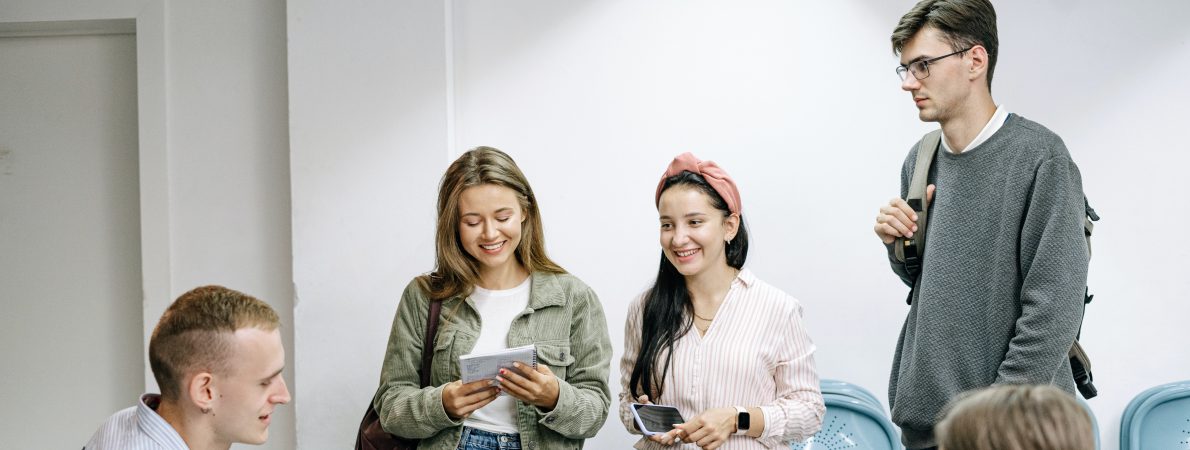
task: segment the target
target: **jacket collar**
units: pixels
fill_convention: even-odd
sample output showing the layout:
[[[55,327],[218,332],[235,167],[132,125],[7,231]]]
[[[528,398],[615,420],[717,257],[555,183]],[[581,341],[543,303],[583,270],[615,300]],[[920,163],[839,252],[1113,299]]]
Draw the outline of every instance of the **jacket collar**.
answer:
[[[535,310],[551,306],[559,306],[564,305],[566,299],[560,278],[561,274],[547,272],[537,271],[531,274],[531,278],[530,297],[528,307]],[[448,301],[457,301],[470,302],[469,296],[457,296]]]
[[[530,297],[528,307],[535,310],[550,306],[562,306],[565,302],[565,295],[559,279],[561,274],[537,271],[532,273],[532,279],[530,293]]]

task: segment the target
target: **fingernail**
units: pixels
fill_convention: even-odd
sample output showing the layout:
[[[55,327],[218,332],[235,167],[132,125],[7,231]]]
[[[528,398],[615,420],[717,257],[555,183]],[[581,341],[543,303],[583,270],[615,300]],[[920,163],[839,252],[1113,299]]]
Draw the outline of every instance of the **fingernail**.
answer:
[[[506,369],[500,369],[499,372],[499,374],[503,375],[506,374]]]
[[[913,232],[911,231],[906,234],[906,237],[910,237],[910,239],[913,235]]]

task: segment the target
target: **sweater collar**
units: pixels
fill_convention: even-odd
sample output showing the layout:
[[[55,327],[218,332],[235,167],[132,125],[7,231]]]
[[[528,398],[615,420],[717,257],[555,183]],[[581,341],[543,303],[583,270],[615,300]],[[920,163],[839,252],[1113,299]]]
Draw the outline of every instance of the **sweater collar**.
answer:
[[[1008,118],[1009,114],[1003,105],[999,105],[993,115],[985,125],[980,132],[964,149],[957,152],[952,151],[947,143],[944,132],[941,139],[941,149],[948,153],[955,154],[959,154],[977,147],[988,140],[994,134],[1004,125]]]

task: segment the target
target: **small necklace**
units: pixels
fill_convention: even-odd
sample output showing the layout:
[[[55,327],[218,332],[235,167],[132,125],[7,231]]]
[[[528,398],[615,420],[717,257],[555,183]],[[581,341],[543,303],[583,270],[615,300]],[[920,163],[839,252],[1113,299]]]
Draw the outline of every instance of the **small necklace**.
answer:
[[[710,322],[711,321],[714,319],[714,316],[711,318],[710,319],[699,316],[697,313],[693,313],[694,316],[699,319]]]

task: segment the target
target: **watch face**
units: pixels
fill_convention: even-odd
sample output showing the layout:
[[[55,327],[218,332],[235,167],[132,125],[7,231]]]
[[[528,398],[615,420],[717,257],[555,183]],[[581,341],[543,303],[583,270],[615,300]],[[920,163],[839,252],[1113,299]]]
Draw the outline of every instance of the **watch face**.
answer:
[[[737,427],[740,430],[746,430],[750,428],[750,416],[748,412],[738,412]]]

